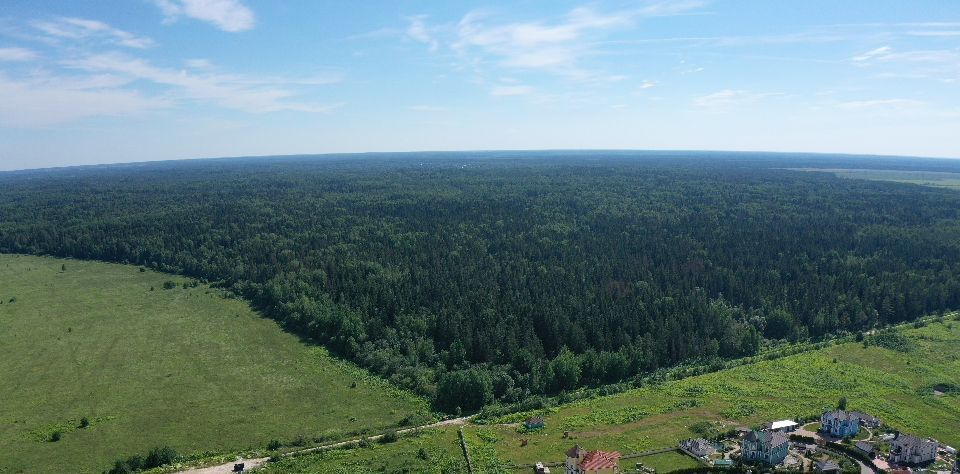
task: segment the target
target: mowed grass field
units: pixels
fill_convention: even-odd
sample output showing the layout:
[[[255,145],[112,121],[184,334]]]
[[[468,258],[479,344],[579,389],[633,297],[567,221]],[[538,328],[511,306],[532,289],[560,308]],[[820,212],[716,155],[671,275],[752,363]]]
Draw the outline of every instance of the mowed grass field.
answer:
[[[0,473],[100,472],[111,467],[116,458],[144,453],[155,446],[170,445],[182,454],[263,449],[272,438],[287,442],[299,436],[339,438],[358,432],[375,432],[397,426],[401,420],[416,413],[422,419],[431,417],[427,403],[330,356],[323,349],[307,345],[255,313],[243,300],[229,299],[205,285],[184,289],[185,279],[122,265],[0,254],[0,399]],[[180,284],[175,289],[163,289],[164,282],[172,280]],[[55,430],[63,433],[59,442],[48,441]],[[91,422],[87,428],[78,428],[83,416]]]
[[[960,392],[933,393],[936,386],[960,387],[960,322],[947,318],[946,322],[902,330],[913,349],[905,353],[858,343],[845,343],[810,352],[634,390],[620,394],[573,403],[536,413],[544,415],[546,428],[536,433],[520,433],[516,423],[532,413],[511,415],[486,426],[471,425],[465,428],[475,464],[482,464],[484,472],[527,472],[531,469],[515,467],[540,461],[561,462],[567,449],[576,442],[587,449],[617,450],[624,454],[675,446],[679,440],[699,436],[690,427],[703,420],[727,427],[754,426],[773,420],[818,414],[823,407],[834,407],[842,396],[848,399],[849,407],[877,415],[894,428],[917,435],[934,437],[953,446],[960,446]],[[397,463],[386,459],[415,452],[413,444],[431,446],[431,439],[442,440],[448,448],[457,431],[451,427],[446,434],[427,439],[397,441],[401,447],[383,457],[384,448],[356,449],[350,452],[351,459],[362,459],[367,467],[392,467]],[[639,461],[662,472],[694,466],[693,460],[675,452],[621,461],[621,468],[631,468]],[[304,456],[297,463],[277,466],[272,472],[338,472],[331,452],[321,457]],[[435,469],[424,472],[457,472]]]

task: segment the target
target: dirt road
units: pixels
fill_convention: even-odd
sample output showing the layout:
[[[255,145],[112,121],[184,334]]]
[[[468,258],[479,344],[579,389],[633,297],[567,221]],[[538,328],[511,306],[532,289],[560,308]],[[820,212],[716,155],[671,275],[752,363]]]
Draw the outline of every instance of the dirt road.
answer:
[[[269,458],[264,457],[252,459],[233,461],[219,465],[200,468],[195,468],[179,471],[179,474],[228,474],[233,472],[234,465],[238,463],[244,463],[245,472],[251,470],[258,468],[267,462]],[[366,437],[347,440],[330,444],[297,450],[282,454],[285,456],[321,451],[338,448],[358,443],[365,439],[371,441],[376,441],[382,438],[383,434]],[[454,426],[468,423],[472,416],[464,417],[447,420],[425,425],[397,430],[396,433],[400,435],[418,430],[437,428],[445,426]]]

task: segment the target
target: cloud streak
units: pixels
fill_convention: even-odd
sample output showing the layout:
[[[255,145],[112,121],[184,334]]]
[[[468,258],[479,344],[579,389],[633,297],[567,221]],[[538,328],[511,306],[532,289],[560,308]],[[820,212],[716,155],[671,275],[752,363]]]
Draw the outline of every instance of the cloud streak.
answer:
[[[109,43],[131,48],[141,49],[150,47],[155,45],[153,40],[114,27],[101,21],[71,17],[60,17],[54,20],[32,22],[32,26],[55,41],[68,40],[77,40],[100,39]]]
[[[281,111],[329,112],[334,106],[303,103],[291,100],[295,98],[295,93],[277,83],[283,81],[219,74],[203,74],[189,71],[158,67],[142,59],[114,53],[105,53],[64,61],[63,66],[95,73],[105,73],[116,74],[138,80],[148,81],[158,85],[172,87],[181,98],[211,102],[226,108],[253,113],[261,113]],[[314,80],[309,82],[318,83],[323,81]],[[286,81],[293,84],[297,81]]]
[[[33,51],[25,48],[15,47],[5,47],[0,49],[0,61],[17,62],[31,61],[37,58],[39,56]]]
[[[186,17],[210,23],[219,29],[228,32],[240,32],[252,29],[256,22],[254,12],[238,0],[154,0],[157,5],[166,17],[166,21],[172,22],[181,17]]]

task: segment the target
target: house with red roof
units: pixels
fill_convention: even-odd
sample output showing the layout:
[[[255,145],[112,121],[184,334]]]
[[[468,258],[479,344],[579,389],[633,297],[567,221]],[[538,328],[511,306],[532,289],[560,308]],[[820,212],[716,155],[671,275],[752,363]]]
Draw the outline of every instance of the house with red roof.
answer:
[[[565,465],[565,474],[620,474],[619,466],[620,452],[609,452],[597,450],[588,452],[578,445],[576,445],[566,452],[567,457]]]

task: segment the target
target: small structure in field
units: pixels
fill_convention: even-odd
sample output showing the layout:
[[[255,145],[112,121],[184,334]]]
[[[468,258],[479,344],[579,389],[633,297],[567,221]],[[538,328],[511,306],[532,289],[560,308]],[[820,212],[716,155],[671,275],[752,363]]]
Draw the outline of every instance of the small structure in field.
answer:
[[[523,426],[528,430],[533,430],[545,428],[545,424],[543,418],[539,416],[534,416],[529,418],[523,422]]]
[[[820,431],[829,435],[840,438],[851,437],[859,433],[860,425],[860,419],[852,413],[841,410],[835,410],[833,411],[825,411],[821,417],[821,422]]]
[[[576,445],[566,452],[565,474],[620,474],[619,464],[620,452],[608,452],[597,450],[588,452],[578,445]]]
[[[889,460],[891,463],[911,465],[922,464],[936,460],[938,443],[934,441],[922,439],[911,435],[900,434],[891,442]]]
[[[741,455],[743,460],[749,462],[755,462],[772,466],[782,463],[788,453],[789,445],[789,441],[787,437],[781,433],[776,431],[752,431],[741,441]]]
[[[549,474],[551,473],[550,468],[545,466],[542,462],[538,462],[535,466],[535,474]]]
[[[706,440],[701,438],[696,439],[689,439],[681,441],[679,445],[681,449],[698,458],[705,458],[716,452],[716,449],[713,444]]]
[[[783,433],[787,433],[795,431],[799,426],[799,424],[792,420],[786,419],[772,422],[765,425],[764,428],[765,431],[777,431]]]

